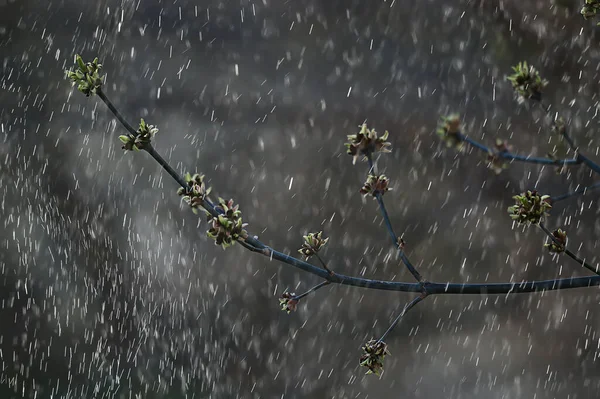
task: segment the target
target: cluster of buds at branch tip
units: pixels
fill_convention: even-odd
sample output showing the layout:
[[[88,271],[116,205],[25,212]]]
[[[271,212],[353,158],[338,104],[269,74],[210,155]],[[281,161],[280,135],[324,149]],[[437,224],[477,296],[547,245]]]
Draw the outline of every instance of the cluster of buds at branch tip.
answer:
[[[582,8],[580,12],[583,17],[587,20],[596,17],[600,12],[600,0],[585,0],[585,3]],[[600,26],[600,23],[596,24]]]
[[[296,297],[295,293],[284,292],[279,298],[279,301],[281,309],[289,314],[290,313],[296,310],[298,302],[300,302],[296,298]]]
[[[353,156],[353,164],[355,164],[357,159],[361,156],[365,158],[370,154],[377,152],[387,153],[391,152],[390,147],[391,143],[386,141],[389,135],[390,134],[386,131],[380,138],[374,129],[368,129],[367,125],[363,124],[359,133],[347,136],[348,140],[345,144],[349,155]]]
[[[103,65],[98,63],[98,58],[96,58],[91,62],[85,63],[80,55],[76,55],[76,59],[77,67],[74,71],[70,70],[65,71],[68,78],[72,79],[73,85],[77,85],[78,90],[87,96],[94,95],[100,91],[103,83],[102,78],[99,73]]]
[[[383,369],[383,363],[385,356],[390,354],[387,349],[387,345],[383,342],[378,340],[371,340],[362,347],[363,353],[360,359],[360,366],[366,367],[368,370],[366,374],[375,374],[380,376]]]
[[[221,245],[224,249],[235,244],[236,240],[241,239],[246,239],[249,235],[244,228],[248,223],[243,223],[239,206],[234,204],[232,199],[226,201],[219,197],[219,204],[214,207],[219,213],[218,217],[213,217],[207,210],[207,221],[211,224],[211,228],[207,231],[207,235],[215,240],[216,245]]]
[[[206,186],[204,179],[205,176],[198,174],[191,175],[187,172],[184,178],[189,187],[187,189],[180,187],[177,192],[187,204],[191,206],[194,213],[198,213],[197,209],[203,206],[204,201],[211,191],[211,188]]]
[[[567,239],[567,233],[561,229],[557,229],[551,234],[555,239],[550,242],[543,245],[552,253],[561,253],[565,251]]]
[[[386,193],[385,192],[393,190],[389,186],[389,180],[386,176],[382,174],[383,175],[369,175],[366,181],[363,186],[360,190],[360,193],[365,196],[371,194],[374,198],[377,194],[382,195]]]
[[[436,132],[440,139],[445,142],[448,148],[454,148],[460,151],[465,147],[460,134],[460,118],[458,114],[453,114],[448,116],[442,116]]]
[[[529,99],[537,101],[541,101],[542,96],[542,92],[548,83],[548,80],[542,79],[539,73],[533,66],[529,66],[526,62],[520,62],[517,66],[513,67],[514,74],[508,76],[507,78],[511,83],[518,97],[519,103]]]
[[[537,191],[526,191],[528,192],[513,196],[516,204],[508,208],[509,213],[511,218],[521,224],[523,223],[528,224],[538,224],[552,207],[549,201],[550,197],[551,196],[538,194]]]
[[[123,144],[125,144],[121,147],[127,151],[137,150],[138,151],[148,146],[151,142],[154,137],[159,130],[156,126],[146,124],[145,120],[142,118],[139,125],[136,135],[128,134],[130,135],[120,135],[119,138]]]
[[[507,153],[512,151],[512,146],[507,143],[509,142],[497,139],[495,144],[494,149],[489,151],[487,157],[488,168],[492,169],[496,175],[501,173],[504,169],[508,168],[508,164],[505,159],[505,158],[500,155],[503,153]]]
[[[320,231],[316,233],[310,233],[307,235],[303,236],[304,242],[302,246],[298,251],[300,253],[307,259],[321,250],[321,248],[327,244],[329,238],[322,238],[323,231]]]

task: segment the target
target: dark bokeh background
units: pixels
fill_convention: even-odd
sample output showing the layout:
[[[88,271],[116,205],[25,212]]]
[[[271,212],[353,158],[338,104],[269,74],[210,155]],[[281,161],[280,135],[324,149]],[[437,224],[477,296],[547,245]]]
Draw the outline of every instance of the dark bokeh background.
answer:
[[[319,280],[236,247],[223,251],[205,237],[205,223],[179,202],[175,184],[145,153],[123,154],[116,136],[123,131],[100,101],[75,93],[63,74],[77,52],[89,59],[99,55],[109,76],[105,92],[134,125],[139,116],[161,128],[154,147],[179,171],[204,172],[217,195],[238,200],[252,232],[274,248],[295,253],[305,232],[323,229],[331,239],[323,256],[339,273],[411,281],[389,243],[375,204],[357,194],[367,170],[344,154],[343,142],[364,120],[380,131],[390,130],[394,152],[377,160],[395,189],[385,196],[393,222],[408,244],[409,256],[430,281],[515,281],[587,275],[567,258],[552,259],[542,247],[544,236],[534,229],[513,229],[505,210],[515,193],[530,187],[555,195],[595,179],[579,167],[563,175],[532,165],[515,164],[498,177],[486,169],[481,153],[459,154],[443,148],[434,133],[439,116],[452,111],[463,114],[467,133],[490,144],[497,137],[509,139],[519,152],[541,155],[552,149],[548,121],[539,110],[518,105],[504,77],[522,59],[535,64],[550,81],[545,100],[568,119],[575,138],[595,156],[598,148],[596,140],[599,45],[594,22],[581,19],[576,1],[397,0],[74,1],[0,0],[0,269],[0,372],[1,398],[491,398],[596,398],[600,388],[598,294],[597,288],[521,296],[441,296],[430,298],[413,310],[387,340],[392,353],[381,380],[358,368],[361,344],[383,332],[411,295],[328,286],[301,303],[298,312],[288,315],[278,309],[277,296],[287,289],[302,292]],[[556,206],[547,225],[568,228],[571,247],[596,263],[598,201],[592,193]]]

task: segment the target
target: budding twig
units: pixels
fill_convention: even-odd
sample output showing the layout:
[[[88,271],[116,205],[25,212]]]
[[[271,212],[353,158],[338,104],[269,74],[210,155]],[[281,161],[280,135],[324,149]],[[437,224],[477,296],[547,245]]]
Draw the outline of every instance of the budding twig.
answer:
[[[423,283],[425,281],[421,274],[416,269],[405,254],[400,242],[394,230],[382,197],[380,192],[377,191],[373,193],[378,203],[381,213],[394,246],[396,246],[399,252],[399,256],[406,267],[413,276],[419,283]],[[366,154],[369,165],[369,174],[373,173],[376,174],[376,170],[372,159],[372,155],[370,152]]]
[[[295,293],[285,292],[279,297],[279,301],[281,309],[289,313],[296,310],[298,304],[301,299],[326,285],[328,285],[331,283],[329,281],[325,281],[304,292],[303,294],[297,295]]]
[[[560,241],[552,232],[551,233],[541,221],[538,225],[548,236],[552,241],[552,242],[561,247],[562,251],[579,264],[597,275],[600,275],[600,272],[598,268],[591,265],[586,262],[574,253],[567,248],[566,249],[565,243]]]
[[[563,137],[575,154],[575,158],[578,162],[584,164],[593,171],[600,174],[600,165],[599,165],[583,154],[581,152],[571,136],[568,131],[564,123],[562,123],[558,133]],[[551,116],[550,111],[551,106],[546,105],[540,100],[537,100],[539,104],[547,114]]]

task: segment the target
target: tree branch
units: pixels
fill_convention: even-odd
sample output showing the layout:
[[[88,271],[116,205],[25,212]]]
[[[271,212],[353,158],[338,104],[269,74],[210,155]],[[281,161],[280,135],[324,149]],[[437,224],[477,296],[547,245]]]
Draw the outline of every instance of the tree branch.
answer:
[[[332,275],[325,270],[309,263],[275,250],[267,246],[255,237],[250,236],[245,239],[244,247],[252,251],[287,264],[322,278],[332,283],[378,290],[405,292],[425,292],[429,294],[509,294],[539,292],[563,289],[570,289],[594,286],[600,286],[600,276],[548,280],[496,283],[485,283],[473,284],[424,282],[420,283],[410,283],[368,279],[348,276],[336,273]],[[175,171],[169,165],[151,146],[150,155],[183,187],[187,190],[188,186],[183,178]],[[100,92],[103,100],[107,105],[109,109],[125,127],[129,131],[131,127],[111,103],[103,92]],[[204,200],[203,207],[215,216],[219,214],[209,200]]]
[[[541,221],[551,207],[549,201],[556,202],[585,192],[589,189],[600,187],[600,183],[556,197],[542,196],[535,191],[515,196],[516,204],[508,209],[511,217],[519,223],[536,224],[549,236],[553,243],[548,245],[551,252],[565,253],[579,264],[596,274],[597,276],[536,281],[493,283],[439,283],[426,281],[405,255],[403,242],[395,233],[382,196],[388,189],[388,178],[378,174],[372,158],[374,152],[389,152],[388,132],[379,138],[376,131],[363,124],[358,134],[348,136],[348,153],[356,159],[362,155],[367,159],[369,166],[368,179],[360,193],[373,195],[377,202],[390,237],[398,250],[401,260],[418,283],[411,283],[369,279],[338,274],[331,271],[317,253],[328,239],[321,236],[322,232],[305,236],[305,243],[300,252],[307,258],[315,254],[322,268],[273,249],[245,231],[239,208],[233,202],[220,199],[216,207],[209,199],[210,188],[206,188],[201,175],[186,175],[184,179],[152,146],[151,140],[158,129],[142,120],[137,131],[129,124],[102,90],[102,80],[99,73],[101,67],[97,58],[91,63],[86,64],[77,56],[78,71],[68,71],[68,76],[85,95],[97,94],[128,132],[130,136],[119,136],[126,150],[145,150],[183,188],[178,191],[196,212],[199,207],[204,208],[212,217],[212,226],[208,233],[217,243],[226,247],[236,242],[251,252],[258,253],[322,278],[324,281],[300,295],[285,292],[280,299],[281,308],[288,312],[294,310],[299,300],[325,286],[333,283],[370,289],[406,292],[416,292],[421,293],[405,306],[379,340],[371,340],[364,345],[360,364],[368,368],[368,373],[379,374],[383,368],[383,359],[389,353],[384,340],[399,323],[405,314],[429,295],[438,294],[507,294],[527,293],[600,286],[600,272],[566,247],[566,233],[561,230],[551,233]],[[494,150],[460,133],[458,116],[444,119],[444,125],[438,129],[438,134],[451,145],[465,143],[492,156],[492,166],[500,159],[546,165],[574,165],[583,163],[596,173],[600,173],[600,166],[581,154],[561,121],[560,132],[576,155],[573,159],[558,160],[512,154],[508,145],[499,142]],[[534,68],[524,62],[513,68],[515,73],[508,78],[521,99],[538,101],[548,115],[551,109],[541,104],[541,91],[547,83]]]

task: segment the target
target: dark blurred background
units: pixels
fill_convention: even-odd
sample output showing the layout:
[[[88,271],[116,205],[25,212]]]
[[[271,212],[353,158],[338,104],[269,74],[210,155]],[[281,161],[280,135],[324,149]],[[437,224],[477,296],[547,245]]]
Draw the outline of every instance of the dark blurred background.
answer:
[[[0,269],[0,398],[538,398],[596,398],[600,390],[598,288],[515,296],[436,296],[415,307],[387,339],[391,353],[383,377],[365,376],[358,363],[363,342],[381,335],[411,295],[335,286],[324,288],[303,301],[290,316],[279,310],[277,298],[285,289],[301,292],[318,283],[318,279],[235,246],[224,251],[206,237],[206,223],[180,202],[176,185],[146,153],[123,153],[117,138],[123,131],[101,101],[76,93],[64,76],[78,52],[87,60],[99,56],[107,74],[106,93],[134,126],[141,117],[160,128],[154,146],[179,172],[204,172],[215,194],[239,201],[250,232],[277,249],[295,253],[307,231],[324,230],[331,240],[323,256],[337,272],[374,278],[412,281],[390,245],[375,202],[357,193],[368,172],[364,163],[353,166],[342,145],[364,120],[379,131],[390,130],[393,153],[377,159],[395,189],[385,196],[395,229],[406,239],[409,256],[429,281],[498,282],[588,275],[566,257],[552,258],[542,246],[545,239],[539,230],[514,228],[505,211],[515,193],[531,187],[555,195],[595,181],[583,167],[558,176],[552,168],[515,164],[498,176],[487,170],[482,153],[459,153],[445,149],[434,134],[439,115],[460,112],[467,134],[490,145],[496,137],[508,139],[519,153],[543,156],[557,144],[550,139],[550,123],[539,108],[518,105],[504,76],[521,60],[533,63],[550,82],[544,100],[568,120],[575,139],[595,158],[597,153],[599,36],[594,23],[577,15],[582,1],[444,0],[230,0],[116,0],[82,1],[0,0]],[[599,207],[595,193],[556,205],[547,224],[568,229],[571,247],[596,264]]]

